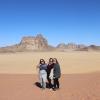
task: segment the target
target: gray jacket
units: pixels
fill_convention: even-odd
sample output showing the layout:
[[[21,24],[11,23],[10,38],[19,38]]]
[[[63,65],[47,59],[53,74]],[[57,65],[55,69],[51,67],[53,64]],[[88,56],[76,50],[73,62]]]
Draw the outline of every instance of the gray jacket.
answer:
[[[58,64],[54,64],[54,69],[53,73],[55,78],[60,78],[61,74],[61,72],[60,65]]]

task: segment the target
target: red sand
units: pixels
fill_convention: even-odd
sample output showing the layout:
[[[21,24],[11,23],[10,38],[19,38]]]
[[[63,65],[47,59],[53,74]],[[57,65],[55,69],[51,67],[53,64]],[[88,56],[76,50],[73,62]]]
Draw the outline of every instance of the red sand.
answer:
[[[61,80],[60,79],[61,86],[60,90],[54,91],[48,89],[44,90],[42,90],[34,84],[36,83],[34,82],[38,82],[38,77],[35,75],[20,75],[0,74],[0,100],[100,100],[100,73],[94,73],[90,74],[84,74],[62,75]]]

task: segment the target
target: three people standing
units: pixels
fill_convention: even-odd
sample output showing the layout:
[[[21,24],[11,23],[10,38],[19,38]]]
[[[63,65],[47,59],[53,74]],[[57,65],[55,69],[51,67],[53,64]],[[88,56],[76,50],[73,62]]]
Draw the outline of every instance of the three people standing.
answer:
[[[45,89],[46,87],[46,81],[48,81],[48,85],[49,89],[53,89],[54,91],[58,89],[59,89],[59,84],[60,86],[59,81],[60,76],[61,78],[61,71],[60,66],[56,58],[50,58],[48,64],[45,63],[44,59],[40,59],[40,62],[38,66],[39,70],[40,82],[42,88]]]

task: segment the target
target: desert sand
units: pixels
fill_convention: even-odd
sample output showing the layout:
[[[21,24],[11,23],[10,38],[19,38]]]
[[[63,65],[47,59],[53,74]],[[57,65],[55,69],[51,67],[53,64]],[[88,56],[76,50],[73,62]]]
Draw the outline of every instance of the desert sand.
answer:
[[[27,53],[23,52],[25,53],[8,53],[0,54],[0,100],[100,100],[100,53],[98,52],[33,52]],[[46,61],[47,62],[50,57],[56,57],[58,60],[61,66],[62,75],[60,79],[61,86],[60,84],[60,89],[56,91],[49,90],[48,88],[45,90],[41,90],[36,84],[38,81],[39,83],[38,74],[38,70],[36,70],[36,66],[39,62],[40,57],[41,58],[44,58]]]
[[[26,75],[22,74],[24,75],[17,74],[19,75],[13,74],[15,75],[1,74],[0,77],[0,100],[100,100],[100,73],[93,73],[89,74],[70,74],[62,75],[62,78],[60,80],[61,85],[59,90],[55,91],[49,90],[50,89],[42,90],[34,84],[39,81],[36,75],[28,74]]]
[[[36,67],[39,62],[40,58],[44,58],[46,61],[47,62],[49,61],[47,60],[51,57],[57,58],[61,66],[62,73],[64,74],[81,73],[86,73],[100,71],[100,52],[35,52],[27,53],[23,52],[25,53],[8,53],[0,54],[0,73],[12,73],[16,74],[14,73],[32,74],[36,74],[37,72]]]

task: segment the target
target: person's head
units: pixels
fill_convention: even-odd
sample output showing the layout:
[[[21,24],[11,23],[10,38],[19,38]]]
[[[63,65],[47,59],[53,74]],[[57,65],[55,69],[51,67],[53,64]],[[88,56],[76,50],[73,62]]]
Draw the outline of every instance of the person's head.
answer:
[[[45,64],[45,60],[44,59],[40,59],[40,64]]]
[[[53,64],[53,58],[50,58],[49,60],[49,64]]]
[[[57,58],[53,58],[53,63],[58,64],[59,64]]]

